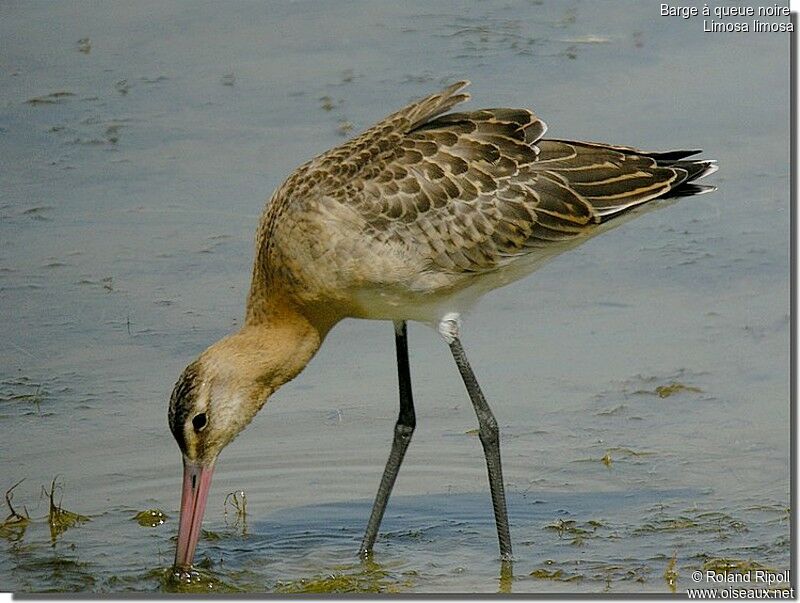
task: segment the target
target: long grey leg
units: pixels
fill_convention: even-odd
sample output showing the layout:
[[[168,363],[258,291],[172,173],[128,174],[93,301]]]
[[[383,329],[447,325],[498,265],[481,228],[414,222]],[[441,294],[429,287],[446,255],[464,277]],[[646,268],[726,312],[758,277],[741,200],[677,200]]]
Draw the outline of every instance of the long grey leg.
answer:
[[[394,430],[394,436],[390,453],[379,487],[359,553],[363,558],[371,554],[385,509],[403,459],[415,428],[416,422],[413,401],[408,353],[407,328],[405,321],[395,321],[395,337],[399,385],[400,409],[398,418]]]
[[[499,542],[500,553],[503,560],[512,560],[512,550],[503,480],[499,442],[499,431],[496,420],[480,388],[459,338],[460,323],[458,314],[447,314],[439,324],[439,332],[448,344],[462,377],[477,416],[479,427],[479,437],[483,447],[487,468]]]

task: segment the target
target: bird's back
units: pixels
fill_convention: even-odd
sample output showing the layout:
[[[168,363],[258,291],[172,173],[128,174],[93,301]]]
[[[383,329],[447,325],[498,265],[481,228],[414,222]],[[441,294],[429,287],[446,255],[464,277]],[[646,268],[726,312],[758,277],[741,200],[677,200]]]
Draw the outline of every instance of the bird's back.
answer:
[[[465,305],[480,293],[518,278],[553,256],[597,233],[600,225],[637,206],[665,195],[701,193],[705,188],[689,183],[715,170],[714,162],[686,159],[698,151],[649,152],[598,143],[541,139],[547,126],[530,111],[522,109],[485,109],[471,112],[447,113],[454,105],[467,99],[463,81],[394,113],[361,135],[299,167],[275,193],[260,222],[250,306],[268,290],[283,289],[299,303],[348,316],[378,318],[436,320],[443,307],[462,297]]]

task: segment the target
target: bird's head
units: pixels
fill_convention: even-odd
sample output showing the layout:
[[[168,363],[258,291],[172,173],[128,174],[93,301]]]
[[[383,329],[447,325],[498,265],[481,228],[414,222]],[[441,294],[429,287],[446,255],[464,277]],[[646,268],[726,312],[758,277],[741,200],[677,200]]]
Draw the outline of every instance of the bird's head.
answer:
[[[184,471],[179,528],[175,567],[187,570],[191,565],[199,536],[205,506],[216,460],[221,451],[245,428],[273,392],[300,372],[318,349],[321,339],[318,331],[304,321],[286,319],[270,323],[246,327],[237,333],[219,341],[210,347],[185,369],[176,383],[170,399],[168,418],[170,429],[182,453]]]

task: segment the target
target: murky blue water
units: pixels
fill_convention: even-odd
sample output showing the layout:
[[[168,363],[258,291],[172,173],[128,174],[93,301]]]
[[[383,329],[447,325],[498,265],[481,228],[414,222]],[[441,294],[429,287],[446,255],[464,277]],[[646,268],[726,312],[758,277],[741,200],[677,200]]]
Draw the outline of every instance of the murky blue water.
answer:
[[[0,532],[0,588],[18,591],[159,590],[174,552],[181,461],[166,425],[167,395],[184,364],[240,322],[250,274],[253,232],[265,199],[295,166],[409,101],[462,77],[472,80],[470,106],[530,106],[549,124],[549,136],[606,141],[657,149],[700,147],[722,167],[711,179],[720,190],[647,214],[559,258],[521,282],[490,294],[465,322],[464,342],[500,424],[516,560],[513,576],[502,574],[474,415],[446,348],[426,326],[409,327],[418,427],[395,489],[372,565],[362,567],[355,554],[389,446],[397,406],[391,325],[347,320],[335,329],[301,378],[283,388],[219,461],[198,556],[214,587],[249,591],[323,589],[417,592],[671,592],[664,572],[673,567],[679,591],[691,586],[690,571],[728,559],[785,571],[789,554],[789,286],[788,37],[778,34],[702,34],[702,22],[658,17],[655,3],[508,0],[504,2],[388,3],[3,3],[0,13],[0,490],[24,478],[12,501],[32,515],[26,531]],[[60,476],[64,508],[92,518],[51,540],[40,487]],[[224,515],[225,495],[239,489],[247,492],[247,527]],[[162,508],[169,517],[162,526],[146,529],[130,518],[146,508]],[[675,382],[689,387],[665,398],[656,391]]]

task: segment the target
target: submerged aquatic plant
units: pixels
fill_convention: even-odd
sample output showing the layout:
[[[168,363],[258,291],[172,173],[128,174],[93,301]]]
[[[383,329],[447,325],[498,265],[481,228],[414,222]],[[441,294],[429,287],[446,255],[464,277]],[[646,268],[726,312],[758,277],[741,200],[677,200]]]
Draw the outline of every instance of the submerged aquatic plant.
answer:
[[[246,507],[247,503],[245,491],[239,490],[227,494],[224,500],[223,509],[225,522],[228,526],[228,510],[229,500],[231,506],[235,512],[235,519],[232,526],[235,528],[241,527],[243,537],[247,537],[247,512]]]
[[[677,551],[675,551],[666,568],[664,574],[664,578],[668,585],[672,593],[676,593],[677,586],[678,572],[676,567],[677,559]]]
[[[54,545],[58,537],[68,529],[85,522],[90,521],[90,517],[71,512],[60,506],[63,498],[63,486],[57,483],[58,475],[51,481],[51,488],[49,491],[43,486],[42,488],[43,494],[49,498],[49,507],[48,520],[50,531],[52,544]],[[55,503],[54,498],[55,492],[58,487],[61,491],[61,497],[58,504]]]
[[[28,415],[36,414],[42,417],[41,404],[45,397],[46,391],[43,390],[43,384],[35,382],[24,376],[16,378],[8,379],[0,381],[0,386],[4,387],[0,392],[0,402],[23,403],[20,408],[25,409],[25,414]]]
[[[27,509],[23,505],[24,516],[18,513],[14,508],[12,504],[13,496],[13,490],[23,482],[24,477],[8,489],[5,494],[5,500],[10,512],[0,526],[0,537],[8,538],[13,541],[17,541],[21,539],[30,521],[29,515]]]

